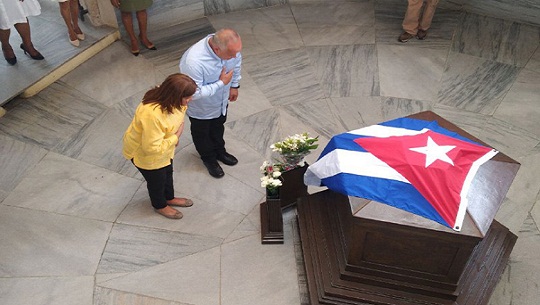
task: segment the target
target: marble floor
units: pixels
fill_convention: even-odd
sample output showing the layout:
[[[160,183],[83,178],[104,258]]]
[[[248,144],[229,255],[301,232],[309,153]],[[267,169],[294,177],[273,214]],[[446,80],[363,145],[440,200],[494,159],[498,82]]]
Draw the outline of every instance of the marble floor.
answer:
[[[131,56],[124,42],[116,42],[32,98],[16,98],[3,106],[8,113],[0,119],[0,303],[4,305],[40,304],[71,305],[145,304],[152,305],[281,305],[308,304],[299,253],[294,209],[285,212],[285,243],[281,245],[260,245],[259,205],[265,197],[259,182],[259,165],[271,157],[270,144],[292,134],[306,131],[320,137],[322,148],[334,134],[430,109],[523,164],[496,218],[519,237],[507,267],[490,301],[490,305],[534,305],[540,298],[540,174],[540,28],[439,8],[426,41],[413,40],[405,44],[396,42],[405,5],[399,0],[333,1],[292,1],[286,5],[214,16],[151,31],[158,51],[143,51],[139,57]],[[221,179],[210,178],[196,153],[188,131],[182,136],[174,162],[176,195],[193,198],[195,206],[183,209],[183,220],[168,220],[152,211],[143,178],[121,155],[121,138],[143,93],[177,70],[178,58],[189,45],[221,27],[233,27],[241,34],[244,44],[243,80],[239,100],[230,106],[226,132],[227,149],[241,160],[237,166],[224,168],[226,175]],[[315,161],[320,150],[306,157],[309,163]]]

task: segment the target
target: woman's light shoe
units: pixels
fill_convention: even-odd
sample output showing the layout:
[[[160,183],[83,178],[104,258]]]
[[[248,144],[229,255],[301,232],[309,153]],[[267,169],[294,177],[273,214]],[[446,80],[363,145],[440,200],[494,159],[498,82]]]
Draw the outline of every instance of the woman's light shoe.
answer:
[[[81,41],[85,40],[85,35],[84,33],[78,34],[76,32],[76,35],[78,39],[79,40]]]
[[[78,39],[72,40],[71,39],[68,34],[68,40],[71,42],[69,43],[76,47],[79,47],[80,43],[80,41]]]
[[[143,44],[145,47],[146,49],[151,50],[157,50],[157,49],[154,44],[149,45],[151,46],[144,45],[144,43]]]
[[[185,207],[190,207],[193,205],[193,201],[190,199],[184,198],[180,198],[176,197],[174,198],[166,201],[168,205],[172,206]]]
[[[141,35],[139,35],[139,39],[143,45],[144,45],[146,49],[151,50],[157,50],[157,49],[153,43],[150,43],[150,45],[146,45],[143,41]]]
[[[164,208],[162,209],[154,209],[156,212],[157,213],[167,218],[172,219],[180,219],[184,216],[183,215],[180,211],[177,211],[173,214],[169,214],[164,211],[166,209]]]

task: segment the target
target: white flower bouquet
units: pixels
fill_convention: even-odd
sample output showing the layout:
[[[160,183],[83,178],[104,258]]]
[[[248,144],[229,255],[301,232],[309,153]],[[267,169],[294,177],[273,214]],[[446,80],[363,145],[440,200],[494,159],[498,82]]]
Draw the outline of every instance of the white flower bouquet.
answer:
[[[268,196],[277,196],[279,187],[282,186],[282,182],[280,178],[282,170],[281,164],[275,164],[264,161],[260,169],[263,176],[261,179],[261,187],[266,188]]]
[[[318,142],[318,137],[310,137],[306,131],[305,133],[292,135],[287,137],[282,141],[274,143],[270,147],[274,152],[278,152],[280,155],[282,160],[287,167],[295,167],[300,166],[305,156],[307,156],[310,152],[318,147],[317,140]]]

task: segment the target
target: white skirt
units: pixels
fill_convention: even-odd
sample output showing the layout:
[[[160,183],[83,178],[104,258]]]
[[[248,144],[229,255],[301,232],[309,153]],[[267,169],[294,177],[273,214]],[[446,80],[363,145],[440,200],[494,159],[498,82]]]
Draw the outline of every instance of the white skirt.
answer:
[[[41,6],[37,0],[26,0],[22,1],[18,0],[0,0],[0,29],[10,29],[14,24],[21,23],[26,23],[27,21],[26,17],[31,16],[35,16],[40,15],[41,11]]]

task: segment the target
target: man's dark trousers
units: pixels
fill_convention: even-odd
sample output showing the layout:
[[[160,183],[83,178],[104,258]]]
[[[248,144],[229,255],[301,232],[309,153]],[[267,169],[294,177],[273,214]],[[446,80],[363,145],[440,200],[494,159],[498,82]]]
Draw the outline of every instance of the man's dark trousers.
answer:
[[[189,117],[191,125],[191,134],[196,149],[204,162],[214,163],[217,162],[217,156],[226,152],[225,148],[224,133],[224,124],[226,121],[226,116],[221,115],[220,117],[213,119],[198,119]]]

